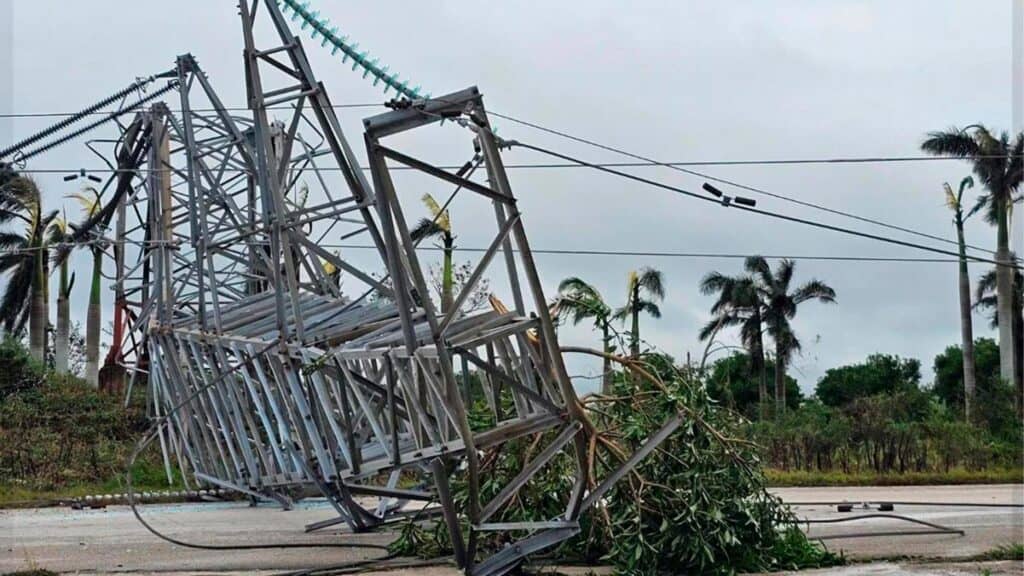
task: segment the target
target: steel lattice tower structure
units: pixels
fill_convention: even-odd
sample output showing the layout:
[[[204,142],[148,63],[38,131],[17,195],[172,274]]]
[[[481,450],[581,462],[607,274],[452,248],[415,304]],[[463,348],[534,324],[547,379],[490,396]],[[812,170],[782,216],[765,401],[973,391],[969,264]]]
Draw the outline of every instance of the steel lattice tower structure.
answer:
[[[474,87],[439,97],[393,101],[392,111],[365,119],[363,136],[370,181],[342,130],[331,101],[275,0],[241,0],[248,116],[229,114],[193,56],[180,56],[171,77],[179,97],[177,112],[158,102],[125,127],[114,151],[118,170],[114,185],[117,322],[114,348],[136,383],[146,379],[153,413],[168,423],[160,439],[169,458],[195,480],[289,506],[294,496],[317,492],[327,497],[338,515],[308,529],[345,523],[355,531],[372,529],[415,513],[441,516],[448,526],[457,562],[469,574],[501,574],[517,566],[524,557],[578,534],[580,515],[681,422],[675,418],[617,471],[599,482],[588,477],[587,448],[592,429],[567,375],[519,209],[501,159],[502,141],[493,133],[480,92]],[[448,311],[435,307],[400,192],[388,163],[404,165],[436,185],[451,186],[492,208],[494,219],[491,243]],[[568,458],[575,478],[562,515],[539,522],[501,522],[501,513],[514,495],[557,458]],[[388,145],[398,134],[432,129],[447,119],[460,126],[474,159],[458,172],[445,171]],[[537,452],[497,494],[482,496],[480,453],[526,435],[536,439]],[[491,310],[470,313],[462,308],[487,270],[504,270],[510,309],[493,295]],[[372,242],[383,279],[320,245],[328,236]],[[498,530],[520,539],[487,559],[476,552],[479,536]],[[487,404],[492,423],[472,427],[467,412],[474,403]],[[468,499],[454,500],[450,477],[464,473]],[[272,30],[273,45],[258,46],[256,30],[261,23]],[[415,488],[398,487],[402,474],[421,480]],[[285,109],[284,119],[272,122],[269,112]],[[425,510],[403,505],[411,501],[424,503]],[[487,178],[473,180],[478,167]]]

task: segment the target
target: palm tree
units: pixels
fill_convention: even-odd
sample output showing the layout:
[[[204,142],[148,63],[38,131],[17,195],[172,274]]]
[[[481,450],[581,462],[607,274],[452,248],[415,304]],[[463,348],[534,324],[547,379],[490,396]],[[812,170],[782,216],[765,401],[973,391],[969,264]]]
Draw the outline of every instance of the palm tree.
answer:
[[[99,356],[101,316],[101,284],[104,249],[97,234],[89,246],[93,261],[89,300],[87,309],[86,322],[86,352],[85,380],[94,387],[99,387]],[[80,227],[87,226],[99,212],[102,208],[98,191],[93,188],[87,187],[82,192],[70,195],[82,205],[85,220]]]
[[[999,322],[996,289],[998,268],[989,271],[979,279],[976,289],[976,303],[974,307],[993,311],[990,318],[992,327],[998,327]],[[1014,270],[1014,293],[1013,308],[1015,312],[1013,316],[1013,333],[1015,340],[1015,346],[1019,351],[1024,345],[1024,274],[1019,270]],[[1018,412],[1024,415],[1024,364],[1018,362],[1015,366],[1014,380],[1016,387],[1016,400]]]
[[[1002,264],[997,271],[996,286],[1000,344],[1000,373],[1002,378],[1009,382],[1014,380],[1016,359],[1022,353],[1014,346],[1012,297],[1013,287],[1009,241],[1009,216],[1014,203],[1020,201],[1020,197],[1015,195],[1024,179],[1024,133],[1017,134],[1011,142],[1008,134],[1004,132],[997,136],[984,126],[972,125],[962,129],[952,128],[943,132],[931,132],[920,147],[926,152],[938,155],[952,155],[971,161],[974,173],[981,181],[988,193],[979,198],[979,203],[986,208],[986,221],[997,226],[997,241],[996,260]]]
[[[664,300],[663,274],[659,271],[649,267],[645,267],[637,271],[631,271],[628,277],[627,292],[627,300],[625,305],[616,310],[613,317],[617,320],[625,321],[627,318],[631,319],[630,337],[630,355],[637,358],[640,353],[640,342],[639,319],[641,312],[647,313],[654,318],[660,318],[661,312],[657,302]]]
[[[767,377],[763,340],[763,317],[764,305],[753,277],[749,274],[733,277],[712,271],[701,280],[700,291],[706,295],[718,294],[718,298],[711,309],[713,317],[702,329],[698,337],[702,341],[713,339],[715,334],[721,329],[739,326],[741,341],[751,359],[751,369],[758,379],[758,394],[761,418],[766,418],[765,412],[768,404]]]
[[[962,179],[956,194],[948,183],[943,183],[947,205],[954,213],[954,224],[956,228],[959,250],[959,291],[964,383],[964,404],[965,420],[970,422],[976,384],[976,377],[970,287],[964,230],[964,222],[983,206],[978,202],[966,215],[964,214],[963,197],[965,190],[974,186],[973,177],[968,176]]]
[[[440,237],[442,242],[443,256],[441,302],[441,312],[448,313],[454,304],[454,272],[453,259],[454,241],[448,209],[443,210],[433,197],[428,193],[421,198],[431,214],[431,218],[423,218],[410,233],[413,240],[418,242],[423,239],[434,237]]]
[[[48,323],[46,303],[46,276],[47,272],[46,231],[58,212],[43,213],[40,191],[34,181],[27,177],[17,176],[9,179],[0,190],[0,224],[19,221],[25,225],[24,234],[0,230],[0,250],[4,251],[0,256],[0,272],[9,274],[7,285],[0,301],[0,321],[8,334],[20,334],[27,322],[29,326],[29,346],[32,357],[41,362],[45,357],[46,331]]]
[[[54,347],[54,367],[57,372],[63,374],[68,372],[69,368],[70,334],[70,315],[69,296],[74,283],[75,273],[69,274],[69,260],[67,248],[62,248],[57,251],[55,260],[59,267],[59,280],[57,300],[57,320]],[[69,228],[66,218],[62,217],[54,219],[49,228],[48,235],[48,242],[51,246],[65,243],[69,241]]]
[[[800,350],[801,344],[793,330],[790,322],[795,316],[800,304],[812,300],[830,303],[835,303],[835,291],[822,281],[812,279],[794,290],[790,289],[796,262],[784,258],[773,273],[769,264],[762,256],[748,257],[745,263],[746,268],[751,272],[764,305],[764,320],[768,333],[775,343],[775,388],[776,412],[779,416],[785,411],[786,403],[785,375],[787,366],[794,353]]]
[[[613,353],[611,318],[613,312],[596,288],[579,278],[575,277],[570,277],[565,279],[559,284],[558,293],[552,304],[553,314],[558,321],[567,320],[576,325],[587,319],[593,319],[595,327],[601,332],[603,352],[608,353]],[[611,360],[605,356],[603,365],[602,392],[603,396],[610,394],[612,385]]]

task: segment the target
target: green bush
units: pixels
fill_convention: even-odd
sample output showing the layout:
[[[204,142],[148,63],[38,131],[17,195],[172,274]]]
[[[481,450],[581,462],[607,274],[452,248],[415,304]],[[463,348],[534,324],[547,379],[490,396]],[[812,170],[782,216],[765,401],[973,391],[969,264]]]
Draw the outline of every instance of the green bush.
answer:
[[[134,403],[126,409],[121,398],[99,392],[75,377],[46,372],[40,364],[32,360],[20,342],[7,337],[0,345],[0,405],[0,487],[5,492],[27,493],[56,490],[76,485],[116,482],[123,471],[126,458],[136,438],[147,424],[141,403]],[[148,468],[144,462],[139,472]]]
[[[707,385],[710,396],[723,405],[738,412],[751,419],[756,419],[758,415],[760,374],[753,373],[749,354],[744,353],[736,353],[719,359],[710,366]],[[795,410],[803,400],[803,393],[795,379],[787,375],[785,379],[786,387],[786,403],[788,408]],[[766,361],[765,372],[769,398],[768,403],[774,403],[774,362],[770,359]]]
[[[44,384],[9,395],[0,408],[0,477],[30,485],[49,487],[108,479],[122,469],[132,437],[145,425],[140,415],[124,409],[118,399],[95,391],[81,381],[71,378],[50,377]]]
[[[0,342],[0,396],[0,403],[4,402],[10,395],[39,386],[45,381],[45,372],[41,364],[32,359],[27,349],[16,339],[6,335]]]
[[[955,469],[974,471],[989,469],[1020,469],[1022,461],[1020,448],[1021,432],[1020,422],[1007,422],[1000,434],[966,423],[929,393],[918,389],[910,389],[900,392],[858,398],[839,408],[824,405],[816,401],[809,401],[777,420],[760,422],[751,425],[751,438],[761,445],[766,463],[770,468],[787,471],[841,472],[847,474],[881,475],[911,473],[947,473]]]
[[[741,432],[745,421],[708,398],[704,383],[676,370],[667,356],[651,356],[646,368],[664,381],[660,386],[646,379],[616,373],[612,400],[599,401],[591,413],[604,438],[619,448],[619,455],[635,451],[646,439],[680,411],[684,414],[683,423],[659,448],[605,495],[604,502],[581,517],[581,534],[554,551],[557,557],[569,560],[610,562],[624,574],[689,573],[726,573],[786,569],[833,564],[841,560],[805,538],[788,508],[767,490],[756,447],[733,437]],[[565,495],[571,493],[574,459],[558,456],[488,522],[506,522],[552,520],[564,513]],[[503,487],[554,433],[520,439],[482,454],[481,492],[486,500]],[[433,556],[449,552],[448,535],[442,523],[424,527],[409,523],[392,550],[400,553]],[[603,450],[599,441],[593,465],[599,479],[604,477],[620,463],[614,449]],[[473,407],[471,421],[479,428],[494,421],[485,404],[479,403]],[[452,470],[453,497],[462,502],[468,494],[463,472]],[[494,552],[508,543],[498,535],[478,543],[480,552]]]
[[[905,359],[894,355],[882,354],[871,354],[864,362],[829,369],[817,384],[815,395],[825,404],[833,407],[846,405],[859,399],[884,394],[902,393],[917,390],[920,382],[920,362],[915,359]]]

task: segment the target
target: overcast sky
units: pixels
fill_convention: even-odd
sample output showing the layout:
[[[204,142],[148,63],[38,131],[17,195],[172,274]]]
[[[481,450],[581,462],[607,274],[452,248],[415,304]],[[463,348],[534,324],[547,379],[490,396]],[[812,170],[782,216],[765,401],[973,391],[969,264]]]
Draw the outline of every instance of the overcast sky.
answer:
[[[940,1],[612,2],[350,2],[312,0],[315,7],[393,69],[437,95],[477,84],[490,109],[666,161],[805,158],[861,156],[914,156],[926,131],[979,122],[1001,130],[1010,128],[1010,0]],[[78,110],[141,77],[172,68],[176,54],[193,52],[227,105],[244,105],[240,24],[233,0],[89,0],[0,0],[13,5],[13,105],[14,112],[66,112]],[[512,171],[512,180],[533,248],[843,256],[924,256],[928,254],[725,209],[584,169]],[[836,288],[839,305],[806,304],[794,322],[805,347],[794,363],[793,374],[808,391],[828,368],[882,351],[920,359],[929,382],[933,357],[959,338],[955,263],[801,262],[796,265],[797,283],[816,276]],[[702,171],[763,189],[952,239],[950,214],[943,204],[942,182],[957,183],[970,169],[961,162],[937,161],[890,164],[707,167]],[[593,282],[615,305],[625,299],[625,277],[631,268],[653,265],[664,272],[668,292],[661,320],[643,319],[644,338],[679,358],[701,354],[695,331],[706,320],[711,299],[696,292],[699,280],[707,271],[739,272],[740,260],[539,255],[537,264],[550,295],[561,278],[574,274]],[[315,70],[337,104],[383,101],[382,93],[313,42],[305,42]],[[626,159],[498,119],[501,136],[555,148],[596,162]],[[446,165],[467,160],[466,142],[446,138],[437,146],[427,133],[406,142],[424,158]],[[887,235],[898,233],[768,198],[726,189],[756,198],[762,208]],[[78,141],[33,160],[31,168],[73,169],[100,165]],[[454,206],[452,218],[462,246],[479,246],[487,239],[475,236],[476,212]],[[58,207],[74,188],[55,175],[39,176],[49,206]],[[704,180],[660,168],[636,172],[696,191]],[[76,262],[80,283],[73,300],[73,316],[84,322],[88,263],[83,256]],[[969,243],[993,247],[996,232],[977,218],[966,229]],[[6,128],[18,139],[48,125],[54,119],[18,118]],[[340,111],[348,138],[361,148],[360,121],[368,110]],[[583,328],[561,332],[564,342],[598,345],[594,334]],[[505,154],[508,164],[551,160],[520,149]],[[976,315],[976,335],[992,335],[985,318]],[[586,372],[594,367],[573,363],[571,372]],[[987,267],[971,266],[974,278]]]

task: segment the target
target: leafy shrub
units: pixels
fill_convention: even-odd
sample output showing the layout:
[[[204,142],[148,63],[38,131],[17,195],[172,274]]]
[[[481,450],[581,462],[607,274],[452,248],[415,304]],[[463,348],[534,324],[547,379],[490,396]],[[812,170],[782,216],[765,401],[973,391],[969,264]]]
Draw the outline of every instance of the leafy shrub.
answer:
[[[756,419],[758,412],[760,374],[753,372],[749,353],[735,353],[729,356],[719,359],[710,366],[707,384],[709,395],[720,403],[752,419]],[[786,404],[789,409],[796,409],[803,399],[803,393],[795,379],[787,375],[785,379],[786,387]],[[770,405],[773,401],[774,385],[774,362],[769,358],[766,362],[765,371]]]
[[[902,393],[917,390],[921,378],[919,361],[915,359],[904,359],[897,356],[885,354],[871,354],[864,362],[829,369],[816,385],[816,396],[825,404],[831,406],[843,406],[859,399],[884,394]]]
[[[122,471],[127,453],[135,436],[146,424],[139,409],[126,410],[118,398],[100,393],[76,378],[51,375],[45,376],[44,383],[9,394],[0,406],[0,481],[41,489],[47,489],[76,483],[102,481],[115,476]]]
[[[581,535],[563,544],[555,553],[560,558],[584,561],[607,560],[625,574],[685,573],[724,573],[784,569],[833,564],[840,560],[815,544],[810,543],[796,525],[796,519],[780,499],[768,492],[755,445],[735,437],[746,423],[733,412],[719,406],[709,398],[704,383],[675,369],[667,356],[651,356],[645,366],[655,379],[616,373],[611,399],[593,399],[591,413],[601,430],[592,464],[600,479],[616,468],[623,455],[634,451],[669,419],[682,412],[684,422],[662,445],[605,495],[604,502],[581,517]],[[564,496],[572,491],[574,459],[559,456],[517,494],[490,522],[549,521],[564,513]],[[550,434],[520,439],[482,454],[481,492],[486,500],[506,485]],[[432,556],[449,552],[448,535],[443,523],[423,527],[410,522],[392,549],[399,553]],[[453,497],[462,502],[468,496],[464,474],[456,470],[452,474]],[[479,428],[493,421],[485,405],[479,403],[473,407],[471,421]],[[508,543],[498,534],[478,542],[479,551],[493,552]]]
[[[0,402],[4,401],[11,395],[40,385],[45,381],[44,370],[41,364],[32,359],[27,349],[16,339],[6,335],[0,342],[0,396]]]
[[[825,472],[838,471],[848,474],[876,474],[948,472],[960,468],[968,470],[1020,468],[1022,460],[1020,448],[1021,430],[1019,422],[1007,422],[1004,427],[1007,431],[998,435],[960,420],[957,415],[926,391],[910,389],[900,392],[858,398],[839,408],[827,406],[815,401],[805,402],[799,409],[788,412],[782,419],[755,423],[751,428],[751,437],[763,447],[763,454],[768,467],[785,471],[796,470]]]

